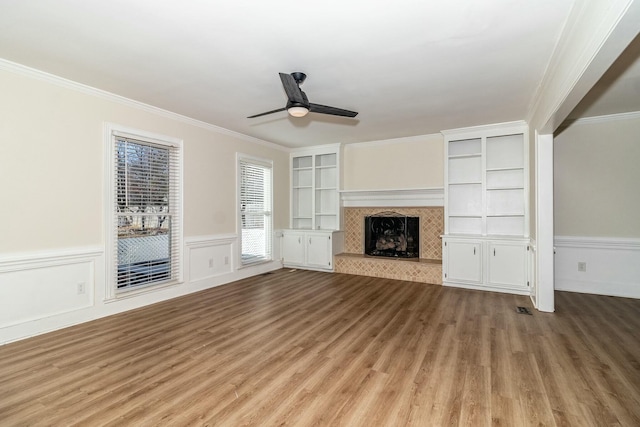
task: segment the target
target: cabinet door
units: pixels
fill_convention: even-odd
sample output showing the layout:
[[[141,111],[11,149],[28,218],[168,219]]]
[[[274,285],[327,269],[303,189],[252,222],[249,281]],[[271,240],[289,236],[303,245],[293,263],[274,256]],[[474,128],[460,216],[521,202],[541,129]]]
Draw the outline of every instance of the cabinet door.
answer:
[[[489,242],[488,265],[488,284],[512,288],[526,288],[527,276],[527,245],[523,243],[509,243]]]
[[[284,264],[289,265],[303,265],[305,261],[305,237],[304,233],[284,231],[283,233],[282,250]]]
[[[445,281],[454,281],[473,283],[482,283],[481,243],[476,242],[445,241],[446,263]]]
[[[331,268],[332,262],[331,239],[330,234],[307,234],[306,238],[307,240],[307,265],[326,269]]]

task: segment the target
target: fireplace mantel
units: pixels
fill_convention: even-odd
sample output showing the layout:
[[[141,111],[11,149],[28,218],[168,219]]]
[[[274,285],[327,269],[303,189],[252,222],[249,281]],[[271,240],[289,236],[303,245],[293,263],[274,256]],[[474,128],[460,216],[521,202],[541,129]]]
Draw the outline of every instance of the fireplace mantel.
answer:
[[[440,207],[444,206],[444,190],[441,186],[434,188],[410,189],[365,190],[344,190],[340,191],[341,198],[345,207]]]

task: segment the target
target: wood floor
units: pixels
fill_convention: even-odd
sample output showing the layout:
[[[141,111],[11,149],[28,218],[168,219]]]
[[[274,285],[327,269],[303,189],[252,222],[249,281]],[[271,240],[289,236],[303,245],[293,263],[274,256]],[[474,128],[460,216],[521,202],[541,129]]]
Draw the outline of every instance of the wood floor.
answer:
[[[421,426],[525,426],[529,425],[564,426],[640,426],[640,300],[562,293],[556,293],[557,313],[516,314],[516,306],[531,306],[528,297],[446,288],[439,286],[339,274],[282,270],[195,294],[0,347],[0,425],[162,426],[166,425]]]

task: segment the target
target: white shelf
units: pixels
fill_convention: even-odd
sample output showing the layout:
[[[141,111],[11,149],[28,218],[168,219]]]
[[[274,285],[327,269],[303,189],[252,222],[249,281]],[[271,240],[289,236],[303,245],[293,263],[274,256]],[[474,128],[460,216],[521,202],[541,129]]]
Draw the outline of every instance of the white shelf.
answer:
[[[316,230],[330,230],[339,229],[340,225],[339,167],[339,161],[340,145],[322,146],[291,153],[291,227],[295,229]]]
[[[449,159],[458,159],[473,158],[477,158],[481,157],[481,153],[473,153],[471,154],[451,155],[448,156]]]
[[[515,170],[522,170],[525,168],[521,167],[504,167],[502,168],[487,168],[486,171],[489,172],[512,171]]]
[[[449,182],[449,185],[472,185],[477,184],[481,185],[482,183],[482,181],[468,181],[464,182]]]
[[[517,186],[515,187],[493,187],[491,188],[487,187],[486,190],[489,191],[508,190],[521,190],[525,188],[521,186]]]
[[[445,233],[466,234],[479,236],[494,235],[527,235],[527,189],[528,179],[526,165],[528,150],[525,143],[527,130],[525,126],[518,128],[514,126],[504,127],[506,133],[502,134],[498,126],[489,128],[475,128],[457,132],[445,132],[445,178],[446,202]]]

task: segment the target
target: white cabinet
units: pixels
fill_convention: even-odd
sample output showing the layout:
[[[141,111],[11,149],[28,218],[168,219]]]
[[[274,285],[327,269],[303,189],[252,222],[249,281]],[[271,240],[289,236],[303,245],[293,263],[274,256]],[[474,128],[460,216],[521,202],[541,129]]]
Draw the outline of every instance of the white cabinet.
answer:
[[[307,258],[306,262],[308,266],[326,269],[332,269],[333,257],[331,243],[332,235],[329,233],[324,233],[318,234],[310,233],[306,235]]]
[[[339,193],[341,180],[340,158],[341,150],[341,144],[334,144],[325,146],[317,147],[291,153],[291,218],[290,225],[291,229],[312,230],[337,230],[341,228],[341,206]]]
[[[527,281],[528,261],[527,254],[529,246],[526,242],[490,241],[487,244],[488,249],[487,256],[488,267],[487,284],[493,287],[503,287],[509,289],[527,289]]]
[[[282,257],[285,264],[294,265],[303,265],[305,262],[305,236],[304,232],[300,232],[293,230],[288,230],[282,233]]]
[[[443,241],[443,285],[449,286],[469,288],[528,295],[530,293],[528,277],[528,263],[529,245],[527,239],[518,238],[502,239],[486,239],[474,237],[448,237],[444,236]]]
[[[333,255],[337,254],[342,252],[344,244],[344,233],[341,231],[316,231],[282,230],[282,253],[283,263],[285,267],[295,267],[327,271],[333,271]]]
[[[480,284],[482,281],[482,246],[480,242],[466,241],[454,241],[445,241],[444,271],[443,275],[446,280],[456,282]]]
[[[527,276],[529,259],[528,254],[529,219],[528,198],[528,129],[524,121],[505,124],[484,126],[446,131],[442,132],[445,138],[445,233],[443,237],[443,284],[450,286],[456,286],[524,294],[529,294]]]

